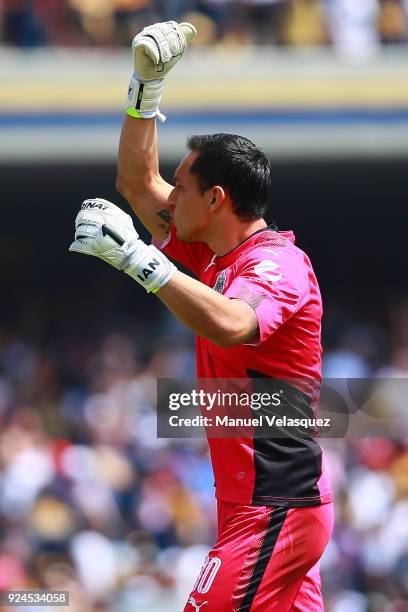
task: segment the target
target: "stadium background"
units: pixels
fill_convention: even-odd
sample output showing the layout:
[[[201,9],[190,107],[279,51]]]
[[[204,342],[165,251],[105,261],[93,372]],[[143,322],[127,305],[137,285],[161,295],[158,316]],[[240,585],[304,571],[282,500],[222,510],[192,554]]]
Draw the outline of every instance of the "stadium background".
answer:
[[[262,145],[271,157],[274,169],[274,189],[270,215],[282,229],[293,228],[300,246],[311,255],[324,297],[324,374],[331,377],[408,376],[408,313],[406,245],[408,145],[407,6],[396,0],[301,0],[268,2],[101,0],[88,1],[4,0],[0,4],[0,179],[1,190],[0,259],[2,289],[0,332],[0,588],[69,588],[72,610],[175,611],[181,608],[215,534],[213,484],[206,445],[201,441],[156,440],[154,404],[156,377],[194,374],[193,338],[158,303],[121,275],[94,260],[67,254],[76,212],[83,198],[98,195],[127,206],[115,192],[115,161],[130,62],[128,44],[135,30],[157,19],[189,17],[201,30],[196,46],[168,82],[162,108],[169,120],[160,130],[162,172],[170,180],[188,133],[223,130],[246,134]],[[400,612],[408,609],[408,447],[404,438],[363,439],[325,442],[336,502],[336,531],[321,564],[328,612]]]

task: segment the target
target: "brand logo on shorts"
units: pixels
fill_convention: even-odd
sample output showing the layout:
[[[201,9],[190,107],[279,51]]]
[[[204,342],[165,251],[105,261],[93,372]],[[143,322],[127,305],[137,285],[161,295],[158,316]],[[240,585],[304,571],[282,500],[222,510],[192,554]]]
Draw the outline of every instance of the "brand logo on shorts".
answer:
[[[199,611],[201,607],[208,603],[208,601],[206,601],[200,604],[197,604],[194,597],[191,596],[188,601],[195,609],[197,611]]]
[[[224,271],[219,274],[213,287],[214,290],[220,293],[222,293],[225,287],[226,281],[226,272]]]

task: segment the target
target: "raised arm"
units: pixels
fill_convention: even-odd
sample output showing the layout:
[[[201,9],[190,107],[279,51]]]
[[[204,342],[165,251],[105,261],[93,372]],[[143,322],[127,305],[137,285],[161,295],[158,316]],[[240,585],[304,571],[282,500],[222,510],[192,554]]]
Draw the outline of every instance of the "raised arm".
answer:
[[[148,119],[139,119],[126,115],[124,120],[120,142],[117,172],[117,189],[129,203],[141,222],[156,239],[162,242],[166,236],[169,230],[168,196],[173,187],[160,176],[158,164],[156,118]]]
[[[117,176],[117,189],[123,195],[146,228],[161,242],[169,231],[168,224],[169,220],[167,199],[173,187],[160,177],[158,160],[157,143],[156,116],[165,119],[158,109],[164,85],[164,78],[184,54],[189,43],[196,34],[195,27],[188,23],[165,22],[156,24],[143,29],[135,38],[132,45],[134,65],[134,72],[129,83],[127,116],[125,118],[120,141]]]
[[[240,300],[231,300],[177,270],[173,263],[157,248],[140,240],[129,216],[113,204],[103,199],[97,198],[84,201],[76,220],[75,240],[70,247],[71,251],[98,257],[130,276],[149,292],[158,293],[159,298],[175,316],[197,333],[224,347],[232,346],[252,339],[257,333],[258,325],[255,313],[251,306]],[[163,87],[163,78],[176,62],[182,57],[189,42],[196,33],[193,25],[168,22],[146,27],[133,41],[135,71],[130,82],[127,115],[124,122],[121,138],[118,165],[117,188],[128,201],[144,225],[158,240],[162,240],[168,231],[168,197],[172,187],[161,178],[159,171],[157,147],[156,116],[162,117],[158,108]]]

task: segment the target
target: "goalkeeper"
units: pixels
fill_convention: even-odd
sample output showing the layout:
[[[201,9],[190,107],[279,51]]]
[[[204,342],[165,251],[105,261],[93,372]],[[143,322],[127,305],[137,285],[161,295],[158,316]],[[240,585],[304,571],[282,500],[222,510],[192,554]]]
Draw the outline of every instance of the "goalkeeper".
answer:
[[[140,240],[129,216],[109,201],[97,198],[85,201],[77,217],[75,239],[70,250],[98,257],[130,276],[196,333],[197,378],[261,378],[320,381],[321,377],[320,327],[322,310],[319,288],[309,259],[295,244],[293,232],[278,232],[264,221],[271,186],[270,165],[262,151],[246,138],[226,133],[192,137],[188,141],[188,152],[176,170],[173,186],[164,181],[159,172],[156,126],[165,77],[184,54],[196,31],[191,24],[170,22],[147,26],[133,41],[134,70],[129,87],[128,105],[120,143],[117,186],[154,239],[149,246]],[[186,612],[202,609],[206,612],[255,611],[323,611],[318,562],[331,535],[333,514],[331,496],[321,448],[314,439],[210,438],[209,443],[215,479],[218,514],[218,537],[201,570],[185,608]],[[306,394],[292,387],[293,404],[305,407],[312,414],[315,409]],[[181,273],[168,257],[190,269],[196,279]]]

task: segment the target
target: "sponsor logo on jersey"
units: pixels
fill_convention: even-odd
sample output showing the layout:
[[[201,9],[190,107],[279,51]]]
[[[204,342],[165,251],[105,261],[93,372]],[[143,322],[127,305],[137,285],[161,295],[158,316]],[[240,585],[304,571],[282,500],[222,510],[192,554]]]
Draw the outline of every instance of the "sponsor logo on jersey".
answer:
[[[268,280],[273,282],[277,282],[281,280],[283,273],[278,271],[279,267],[279,264],[270,260],[263,260],[254,267],[255,272],[260,278],[264,278]]]

